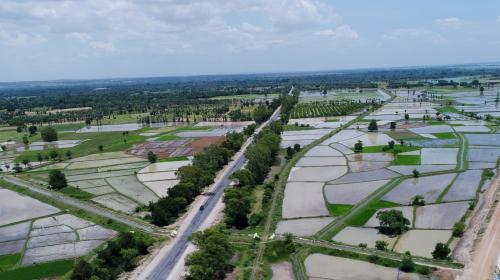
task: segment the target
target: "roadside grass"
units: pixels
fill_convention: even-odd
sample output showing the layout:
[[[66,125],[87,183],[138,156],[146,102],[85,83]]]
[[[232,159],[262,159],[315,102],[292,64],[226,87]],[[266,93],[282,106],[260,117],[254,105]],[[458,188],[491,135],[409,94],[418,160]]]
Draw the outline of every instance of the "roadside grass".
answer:
[[[99,145],[103,146],[103,152],[123,151],[131,147],[132,145],[144,142],[146,138],[139,135],[142,129],[125,135],[121,132],[102,132],[80,133],[71,132],[67,133],[59,133],[59,140],[84,140],[83,142],[72,148],[64,148],[48,149],[41,151],[26,151],[17,156],[15,160],[16,162],[20,162],[24,159],[28,159],[32,162],[38,161],[36,156],[40,153],[43,157],[47,155],[53,150],[57,151],[60,155],[64,156],[67,151],[71,151],[72,157],[79,157],[91,154],[100,153]]]
[[[400,206],[399,204],[393,202],[381,200],[373,200],[368,203],[363,209],[348,220],[346,222],[347,225],[354,226],[363,226],[375,213],[378,209],[393,207]]]
[[[445,125],[449,124],[445,121],[435,120],[431,120],[433,121],[428,121],[427,124],[430,125]]]
[[[344,204],[328,204],[328,208],[331,215],[334,216],[339,216],[343,215],[353,208],[354,205]]]
[[[176,140],[180,138],[181,137],[175,136],[177,135],[166,134],[164,135],[162,135],[155,139],[155,141],[163,141]]]
[[[186,156],[177,156],[175,157],[167,157],[159,159],[158,162],[166,162],[181,161],[188,160],[190,159]]]
[[[390,163],[393,165],[419,165],[421,160],[421,156],[419,155],[396,155],[395,159]]]
[[[455,133],[451,132],[447,132],[445,133],[434,133],[433,135],[437,137],[439,139],[455,139],[456,137]]]
[[[384,133],[388,135],[388,136],[398,141],[399,140],[409,140],[422,139],[426,139],[426,138],[418,134],[414,133],[410,131],[393,131],[391,130]]]
[[[30,280],[34,279],[57,278],[65,274],[72,270],[74,264],[74,260],[59,260],[61,261],[56,261],[28,266],[21,267],[11,270],[0,272],[0,279],[5,280]]]
[[[316,128],[309,126],[303,126],[297,125],[291,124],[293,125],[288,124],[284,126],[284,131],[296,131],[311,130]]]
[[[72,186],[66,186],[58,191],[68,196],[81,200],[89,200],[95,197],[95,195],[93,194],[80,189]]]
[[[392,153],[399,153],[413,151],[422,149],[419,147],[400,145],[395,145],[393,149],[387,149],[388,147],[387,145],[381,145],[379,146],[375,146],[363,147],[363,153],[379,153],[383,152]],[[383,150],[386,149],[388,150],[384,150],[386,151]]]
[[[253,200],[254,200],[252,204],[250,216],[252,214],[258,214],[262,212],[263,208],[262,200],[264,195],[264,190],[262,185],[256,187],[253,192]]]
[[[20,260],[21,258],[21,254],[11,254],[7,255],[1,255],[0,258],[0,271],[5,271],[10,269],[16,265]]]

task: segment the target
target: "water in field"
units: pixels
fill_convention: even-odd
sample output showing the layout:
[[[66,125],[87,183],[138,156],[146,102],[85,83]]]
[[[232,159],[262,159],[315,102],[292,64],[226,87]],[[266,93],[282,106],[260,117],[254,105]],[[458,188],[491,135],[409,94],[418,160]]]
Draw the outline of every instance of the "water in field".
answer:
[[[143,126],[142,124],[134,123],[129,123],[127,124],[108,125],[94,126],[87,126],[80,129],[75,132],[79,133],[100,132],[112,132],[129,131],[133,131],[142,128]]]
[[[20,152],[28,150],[39,151],[52,148],[71,148],[77,145],[82,141],[79,140],[58,140],[60,141],[46,142],[41,141],[37,142],[34,142],[27,146],[22,145],[17,147],[15,151]]]

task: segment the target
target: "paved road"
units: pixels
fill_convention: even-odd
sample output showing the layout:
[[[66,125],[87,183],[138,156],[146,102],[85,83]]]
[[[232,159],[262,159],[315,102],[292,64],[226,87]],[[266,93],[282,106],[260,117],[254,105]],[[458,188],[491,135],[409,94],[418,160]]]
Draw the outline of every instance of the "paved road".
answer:
[[[146,232],[152,233],[156,231],[157,227],[153,225],[147,223],[143,223],[137,222],[126,216],[114,212],[98,206],[85,202],[69,197],[57,192],[49,190],[44,187],[37,186],[31,183],[15,177],[9,175],[5,175],[0,177],[2,179],[10,183],[37,193],[42,195],[56,200],[64,204],[87,211],[88,212],[105,217],[130,226],[134,228],[140,229]]]
[[[225,188],[229,185],[230,181],[229,178],[231,174],[241,168],[245,163],[246,159],[244,155],[244,152],[253,141],[253,135],[245,142],[240,151],[235,157],[228,167],[223,171],[223,175],[216,181],[212,187],[214,195],[209,196],[204,203],[204,211],[198,211],[190,221],[186,220],[185,223],[189,223],[189,226],[174,240],[168,253],[162,256],[161,260],[155,263],[155,267],[149,270],[148,272],[144,271],[147,275],[140,275],[139,279],[166,279],[176,264],[183,259],[182,257],[189,244],[188,238],[192,233],[197,231],[203,223],[210,215],[218,201],[223,194]],[[281,108],[279,107],[273,114],[270,119],[257,128],[254,135],[260,132],[260,130],[270,122],[277,119]]]

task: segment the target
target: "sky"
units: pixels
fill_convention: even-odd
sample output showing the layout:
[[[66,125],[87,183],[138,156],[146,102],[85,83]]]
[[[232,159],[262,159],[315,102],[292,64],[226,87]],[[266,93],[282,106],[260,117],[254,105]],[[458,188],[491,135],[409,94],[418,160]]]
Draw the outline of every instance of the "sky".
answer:
[[[207,74],[260,73],[450,64],[500,61],[500,2],[496,0],[421,0],[417,1],[387,0],[191,0],[0,0],[0,81],[10,81],[194,75]]]

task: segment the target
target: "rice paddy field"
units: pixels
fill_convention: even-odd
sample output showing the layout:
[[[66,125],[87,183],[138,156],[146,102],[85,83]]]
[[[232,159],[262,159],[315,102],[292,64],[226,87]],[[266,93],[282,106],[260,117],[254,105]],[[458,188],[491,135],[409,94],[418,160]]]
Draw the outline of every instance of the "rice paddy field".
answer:
[[[17,256],[11,264],[2,270],[16,269],[22,266],[26,266],[59,260],[71,259],[86,255],[106,241],[118,234],[113,230],[107,229],[90,221],[82,219],[70,214],[66,214],[57,208],[27,196],[20,195],[13,191],[0,188],[2,202],[0,204],[0,258],[7,256]]]
[[[65,174],[69,185],[76,188],[81,193],[86,194],[86,199],[112,210],[129,214],[134,214],[139,207],[156,201],[161,197],[166,196],[168,189],[178,183],[176,172],[178,168],[190,164],[189,160],[162,162],[151,164],[143,159],[124,152],[110,152],[108,153],[100,153],[71,159],[66,161],[45,166],[26,173],[25,178],[35,177],[47,180],[47,172],[53,169],[61,169]]]
[[[282,235],[286,233],[358,247],[361,242],[374,249],[376,241],[387,241],[389,251],[400,253],[408,251],[413,255],[432,259],[432,252],[438,242],[448,244],[453,251],[460,238],[452,237],[452,229],[457,222],[465,220],[470,214],[470,205],[489,185],[489,181],[483,179],[483,170],[496,169],[500,154],[500,141],[495,124],[484,120],[476,120],[454,112],[448,120],[422,121],[424,114],[434,117],[441,105],[431,102],[415,102],[412,92],[398,91],[394,100],[329,137],[318,137],[326,140],[308,150],[295,164],[290,173],[285,187],[281,218],[274,233]],[[376,265],[360,261],[353,267],[346,263],[359,261],[311,253],[304,261],[309,279],[393,279],[397,272],[383,266],[379,273]],[[341,126],[329,126],[318,108],[311,109],[317,116],[298,115],[288,123],[299,127],[309,125],[307,129],[291,129],[285,139],[292,141],[302,141],[321,128],[337,128]],[[380,223],[376,213],[387,210],[399,210],[410,223],[409,230],[398,236],[389,236],[381,234],[378,229]],[[367,131],[367,120],[378,120],[378,131]],[[418,195],[426,201],[424,206],[410,206],[412,199]],[[363,151],[359,153],[354,152],[354,144],[359,141],[363,144]],[[314,101],[295,108],[315,108]],[[392,140],[397,145],[392,149],[387,147]],[[389,127],[390,120],[396,122],[395,129]],[[356,213],[341,222],[337,222],[353,212]],[[357,275],[363,272],[369,269],[370,275]],[[405,121],[404,114],[409,114],[409,119]],[[414,170],[418,171],[418,177],[414,177]],[[367,264],[370,268],[358,269]],[[407,277],[421,277],[415,274]]]

